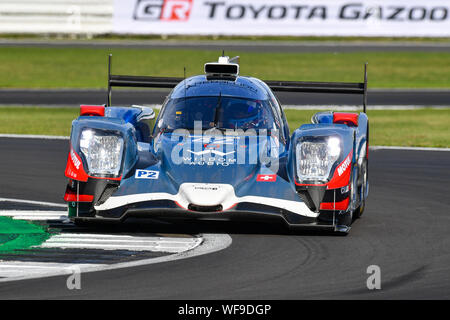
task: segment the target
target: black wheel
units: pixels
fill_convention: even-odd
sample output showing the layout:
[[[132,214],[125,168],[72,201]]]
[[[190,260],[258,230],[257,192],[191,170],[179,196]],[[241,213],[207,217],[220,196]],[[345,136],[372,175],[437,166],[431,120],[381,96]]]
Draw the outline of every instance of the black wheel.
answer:
[[[357,182],[357,168],[353,166],[352,173],[350,179],[350,186],[351,190],[350,191],[349,208],[347,213],[340,215],[337,219],[337,223],[335,227],[334,234],[340,236],[347,236],[351,228],[351,225],[354,219],[354,214],[355,209],[354,208],[357,202],[357,194],[356,190]]]
[[[365,159],[363,163],[362,170],[361,175],[362,173],[362,183],[360,193],[360,203],[358,207],[355,210],[353,215],[354,219],[357,219],[361,217],[364,211],[365,207],[365,200],[367,192],[368,186],[368,176],[367,163],[367,159]]]

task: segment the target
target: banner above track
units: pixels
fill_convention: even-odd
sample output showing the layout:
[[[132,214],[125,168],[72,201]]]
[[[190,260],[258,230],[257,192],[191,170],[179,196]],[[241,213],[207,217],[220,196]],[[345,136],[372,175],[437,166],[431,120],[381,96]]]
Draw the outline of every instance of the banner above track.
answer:
[[[145,34],[217,35],[252,35],[267,36],[274,35],[297,36],[379,36],[450,37],[450,0],[376,0],[354,1],[332,0],[165,0],[114,0],[113,29],[114,33]]]

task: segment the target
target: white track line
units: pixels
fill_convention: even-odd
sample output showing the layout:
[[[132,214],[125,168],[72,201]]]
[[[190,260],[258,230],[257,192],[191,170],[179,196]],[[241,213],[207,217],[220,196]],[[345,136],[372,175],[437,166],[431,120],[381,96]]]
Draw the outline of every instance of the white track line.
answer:
[[[196,237],[151,237],[127,235],[105,234],[66,233],[53,236],[36,248],[87,249],[164,252],[171,253],[167,256],[113,264],[83,264],[75,263],[47,263],[12,261],[0,261],[0,282],[4,282],[71,274],[73,269],[79,270],[83,273],[133,267],[178,260],[215,252],[227,248],[232,242],[230,235],[218,234],[207,234]],[[69,220],[65,212],[32,211],[21,212],[14,210],[0,212],[0,216],[9,216],[15,219],[31,218],[35,220],[47,219],[45,218]]]
[[[0,198],[0,202],[13,202],[27,204],[31,204],[43,206],[49,206],[54,207],[67,208],[67,205],[65,204],[57,203],[45,202],[29,200],[18,199],[10,198]],[[0,208],[1,210],[1,206]]]
[[[14,219],[23,220],[38,221],[57,220],[63,222],[68,222],[69,220],[67,216],[67,211],[30,211],[26,210],[22,211],[16,210],[0,210],[0,216],[6,216],[11,217]]]
[[[416,151],[450,151],[450,148],[442,148],[422,147],[409,147],[391,146],[373,146],[368,149],[373,150],[385,150],[383,149],[392,150],[397,150]]]
[[[31,278],[37,278],[51,276],[55,274],[70,274],[70,269],[73,269],[74,267],[82,269],[88,267],[101,267],[101,264],[94,265],[90,264],[76,264],[76,265],[68,263],[53,263],[31,262],[14,261],[10,262],[0,262],[0,276],[7,279],[0,279],[0,282],[7,280],[12,280],[20,278],[22,279]]]
[[[47,248],[58,248],[113,250],[147,251],[160,252],[177,253],[192,249],[201,244],[202,238],[164,237],[151,237],[124,235],[102,234],[68,233],[62,234],[54,235],[49,239],[38,247]],[[8,216],[15,219],[28,220],[54,220],[69,221],[66,212],[31,211],[20,211],[14,210],[12,211],[0,211],[0,216]]]
[[[4,277],[0,282],[6,282],[56,276],[70,275],[75,268],[83,273],[135,267],[190,258],[215,252],[225,249],[231,245],[232,241],[231,237],[226,234],[203,234],[202,237],[196,239],[202,239],[202,243],[189,250],[160,257],[120,263],[108,265],[102,264],[68,264],[21,262],[0,262],[0,277]]]
[[[109,240],[123,239],[130,240],[142,240],[149,239],[149,237],[143,236],[124,235],[120,234],[102,234],[80,233],[65,233],[63,234],[59,234],[54,236],[55,239],[62,239],[71,238],[75,237],[85,239],[92,239],[90,238]],[[152,237],[158,240],[171,239],[175,242],[184,242],[186,238],[182,237],[175,237],[171,238],[163,237]]]
[[[12,138],[31,139],[35,139],[54,140],[69,140],[70,137],[66,136],[57,136],[41,135],[37,135],[19,134],[0,134],[0,138]]]
[[[112,250],[148,251],[157,252],[161,252],[178,253],[190,250],[201,244],[202,239],[194,237],[185,238],[181,237],[150,237],[123,235],[86,234],[74,233],[66,233],[53,236],[38,247],[45,248],[58,248],[89,249]]]

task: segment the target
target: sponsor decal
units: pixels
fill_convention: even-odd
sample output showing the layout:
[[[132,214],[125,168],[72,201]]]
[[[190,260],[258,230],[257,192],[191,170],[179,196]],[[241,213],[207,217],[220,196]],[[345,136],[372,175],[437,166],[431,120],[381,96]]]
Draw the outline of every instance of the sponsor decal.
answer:
[[[85,172],[82,164],[81,159],[78,155],[73,149],[71,146],[71,148],[68,157],[65,172],[66,177],[76,180],[80,181],[84,181],[84,182],[88,180],[88,176],[86,172]]]
[[[274,20],[297,19],[303,18],[308,19],[318,18],[322,19],[326,19],[327,15],[327,6],[308,6],[302,5],[280,4],[279,3],[273,4],[267,3],[263,4],[247,1],[247,3],[237,4],[239,3],[227,3],[223,1],[211,1],[209,2],[203,2],[207,9],[209,19],[214,19],[218,17],[228,20],[259,20],[263,19]]]
[[[195,156],[193,160],[189,157],[184,157],[183,159],[183,163],[189,165],[198,165],[202,166],[204,165],[211,166],[215,165],[220,166],[228,166],[236,163],[236,159],[232,158],[228,158],[206,157],[201,156],[199,157]]]
[[[221,149],[227,145],[234,145],[239,138],[240,137],[221,137],[201,136],[199,137],[192,137],[192,140],[184,144],[186,146],[192,143],[197,144],[201,144],[204,149],[203,150],[195,151],[188,149],[184,151],[188,152],[183,156],[182,163],[190,165],[211,166],[215,165],[220,166],[228,166],[237,162],[235,157],[236,151],[234,150],[224,152],[216,149]],[[187,156],[190,152],[191,156]]]
[[[144,170],[138,169],[137,171],[136,169],[135,178],[138,179],[158,179],[159,177],[159,171],[148,170]]]
[[[217,191],[221,188],[218,186],[208,186],[201,185],[197,186],[194,186],[194,190],[211,191]]]
[[[275,174],[268,174],[266,175],[262,174],[258,174],[257,177],[256,181],[263,182],[275,182],[276,180],[277,175]]]
[[[346,158],[339,166],[337,169],[338,175],[341,176],[347,169],[351,163],[351,154],[349,154]]]
[[[430,7],[420,6],[390,5],[368,6],[361,3],[348,3],[339,8],[339,19],[346,20],[366,20],[375,18],[380,20],[393,21],[421,21],[425,20],[434,21],[444,21],[448,16],[448,8],[441,6]]]
[[[160,21],[186,21],[189,19],[193,4],[193,0],[137,0],[134,13],[134,19],[137,20]]]
[[[340,20],[345,21],[350,20],[369,21],[373,20],[382,21],[434,21],[445,21],[448,16],[448,7],[440,5],[435,6],[431,5],[426,6],[406,5],[399,4],[394,2],[383,5],[373,3],[343,2],[339,5],[334,5],[330,3],[329,5],[315,5],[314,2],[298,4],[293,4],[285,2],[277,3],[259,3],[255,1],[242,1],[242,3],[238,3],[231,1],[213,1],[203,2],[204,7],[210,20],[216,19],[235,20],[271,20],[275,21],[292,20]]]
[[[76,169],[79,170],[81,163],[81,162],[77,157],[77,156],[73,150],[74,149],[71,149],[70,154],[72,162]]]
[[[360,1],[338,0],[323,0],[319,1],[309,0],[281,0],[275,1],[261,0],[114,0],[113,32],[139,34],[188,34],[221,35],[262,35],[369,36],[408,36],[431,37],[448,37],[450,33],[450,7],[447,1],[437,0],[368,0]]]
[[[222,157],[227,155],[235,153],[235,151],[226,152],[226,153],[217,150],[211,149],[207,149],[205,150],[196,152],[189,150],[187,151],[193,154],[198,156],[208,154],[212,154],[222,156]]]

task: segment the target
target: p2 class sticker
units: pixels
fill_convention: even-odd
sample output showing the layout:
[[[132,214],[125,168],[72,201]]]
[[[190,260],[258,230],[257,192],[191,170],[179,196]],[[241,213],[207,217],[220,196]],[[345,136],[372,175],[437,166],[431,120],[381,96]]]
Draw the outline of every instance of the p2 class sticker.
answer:
[[[138,179],[158,179],[159,177],[159,171],[148,170],[144,170],[138,169],[137,171],[136,169],[135,178]]]

